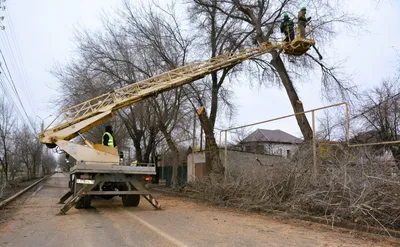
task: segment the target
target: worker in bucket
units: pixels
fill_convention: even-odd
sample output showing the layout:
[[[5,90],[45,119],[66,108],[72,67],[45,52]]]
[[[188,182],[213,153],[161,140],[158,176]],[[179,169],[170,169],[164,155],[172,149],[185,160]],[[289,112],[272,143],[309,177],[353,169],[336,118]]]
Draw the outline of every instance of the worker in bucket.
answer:
[[[306,32],[305,33],[305,28],[307,24],[311,19],[311,17],[306,18],[306,11],[307,11],[306,7],[302,7],[298,14],[298,29],[299,27],[300,38],[303,38],[304,40],[305,36]]]
[[[285,17],[281,23],[280,27],[281,33],[284,33],[285,35],[285,42],[290,42],[294,40],[294,35],[295,37],[294,30],[294,24],[293,20],[290,19],[288,14],[286,12],[283,16]]]
[[[107,125],[105,128],[105,132],[102,137],[102,143],[103,145],[111,147],[115,147],[116,145],[115,139],[114,138],[112,134],[113,134],[112,127],[111,125]]]

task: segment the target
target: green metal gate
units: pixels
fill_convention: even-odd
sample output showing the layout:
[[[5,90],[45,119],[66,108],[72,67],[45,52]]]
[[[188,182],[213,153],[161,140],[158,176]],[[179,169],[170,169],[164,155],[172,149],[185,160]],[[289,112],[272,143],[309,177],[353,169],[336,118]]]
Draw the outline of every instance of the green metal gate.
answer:
[[[169,186],[171,185],[172,173],[172,166],[167,166],[163,167],[158,167],[157,170],[158,175],[159,173],[159,178],[161,179],[165,179],[166,181],[166,185]],[[187,182],[187,166],[179,166],[178,169],[178,185],[181,186],[185,185]],[[163,168],[164,170],[164,171],[162,170]]]

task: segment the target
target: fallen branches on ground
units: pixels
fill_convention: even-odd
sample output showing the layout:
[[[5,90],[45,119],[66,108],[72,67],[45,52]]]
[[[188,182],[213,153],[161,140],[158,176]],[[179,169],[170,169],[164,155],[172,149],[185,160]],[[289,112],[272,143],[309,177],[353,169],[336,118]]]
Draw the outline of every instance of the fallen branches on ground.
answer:
[[[210,184],[207,178],[198,180],[182,190],[190,196],[219,205],[235,207],[247,210],[266,210],[275,209],[316,216],[322,216],[335,222],[342,221],[353,222],[369,226],[399,230],[400,226],[400,173],[394,163],[389,160],[382,160],[381,156],[374,154],[372,150],[359,149],[348,151],[341,147],[333,150],[328,160],[322,160],[318,167],[318,175],[316,180],[312,180],[312,154],[310,150],[303,150],[294,158],[290,160],[283,160],[272,166],[253,165],[236,174],[231,174],[228,183]]]

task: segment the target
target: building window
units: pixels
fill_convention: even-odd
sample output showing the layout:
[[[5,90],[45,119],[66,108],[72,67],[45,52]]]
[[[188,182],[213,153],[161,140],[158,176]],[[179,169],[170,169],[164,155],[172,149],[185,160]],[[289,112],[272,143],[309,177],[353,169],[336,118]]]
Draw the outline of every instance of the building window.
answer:
[[[286,157],[289,158],[290,158],[291,152],[290,154],[290,150],[287,150],[287,152]]]

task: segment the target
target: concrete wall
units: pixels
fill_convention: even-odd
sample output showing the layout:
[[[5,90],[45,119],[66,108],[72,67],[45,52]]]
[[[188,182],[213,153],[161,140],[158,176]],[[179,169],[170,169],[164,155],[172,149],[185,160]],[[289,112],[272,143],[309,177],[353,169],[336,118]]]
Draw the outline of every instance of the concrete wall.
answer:
[[[241,173],[244,169],[248,169],[254,166],[269,166],[273,165],[282,161],[283,157],[260,154],[251,153],[236,151],[232,151],[228,150],[227,158],[228,174],[236,174]],[[187,177],[189,182],[193,180],[196,176],[195,168],[205,164],[205,153],[194,153],[194,167],[192,160],[192,154],[189,154],[187,158],[188,169],[187,170],[188,174]],[[225,166],[225,152],[222,148],[220,151],[220,157],[223,165]]]
[[[232,151],[228,151],[227,160],[228,174],[234,174],[241,173],[244,169],[248,169],[254,166],[269,166],[273,165],[282,161],[283,157],[267,155],[263,154],[257,154],[244,152]],[[225,155],[223,151],[220,155],[222,161],[224,164],[224,159]]]

